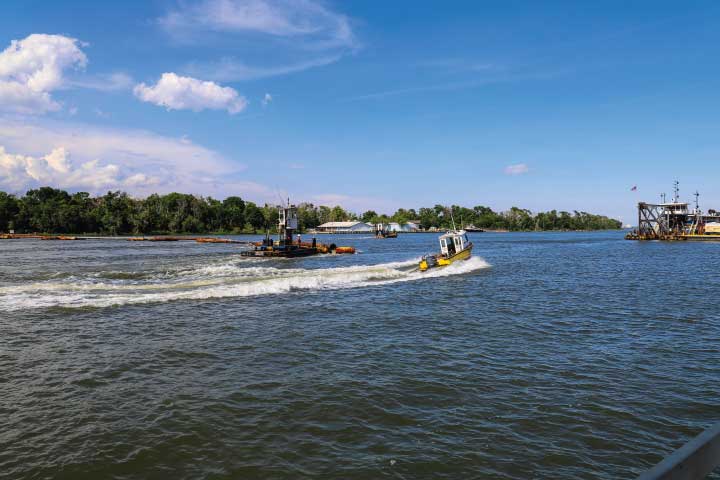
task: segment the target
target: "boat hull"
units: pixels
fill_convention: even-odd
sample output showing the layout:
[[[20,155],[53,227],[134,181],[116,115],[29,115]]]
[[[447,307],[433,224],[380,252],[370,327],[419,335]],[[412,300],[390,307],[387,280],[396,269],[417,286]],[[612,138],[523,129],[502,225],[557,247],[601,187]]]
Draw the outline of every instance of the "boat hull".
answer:
[[[275,249],[271,248],[265,249],[256,249],[248,251],[243,251],[240,255],[244,257],[255,257],[276,258],[280,257],[285,258],[294,258],[310,256],[321,252],[318,248],[302,248],[284,249]]]
[[[356,250],[354,247],[319,244],[311,243],[304,243],[288,245],[264,245],[260,243],[255,244],[255,249],[241,252],[240,255],[244,257],[283,258],[294,258],[305,257],[318,254],[355,254]]]
[[[439,254],[432,257],[436,260],[434,262],[430,261],[426,258],[422,259],[419,265],[420,271],[426,271],[432,268],[444,267],[463,260],[467,260],[471,257],[473,245],[471,243],[467,248],[449,257],[445,257]]]

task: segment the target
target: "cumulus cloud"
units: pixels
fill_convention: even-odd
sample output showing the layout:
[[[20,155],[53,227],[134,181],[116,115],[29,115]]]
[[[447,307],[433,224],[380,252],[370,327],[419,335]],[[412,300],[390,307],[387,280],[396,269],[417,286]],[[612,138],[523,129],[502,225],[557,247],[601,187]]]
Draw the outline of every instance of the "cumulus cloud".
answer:
[[[28,114],[39,114],[60,109],[60,104],[53,100],[50,93],[65,86],[64,71],[74,68],[85,68],[88,59],[80,49],[82,44],[76,39],[60,35],[32,34],[24,39],[12,41],[10,46],[0,53],[0,109],[13,112]]]
[[[80,189],[95,192],[116,188],[128,182],[134,186],[143,186],[155,183],[156,179],[143,175],[124,176],[119,166],[112,164],[101,164],[99,160],[89,160],[76,166],[71,160],[69,151],[63,147],[54,148],[50,153],[41,157],[37,157],[7,152],[4,146],[0,146],[0,186],[5,189],[14,190],[33,188],[46,185],[67,189]]]
[[[527,165],[523,163],[518,164],[508,165],[504,170],[505,175],[520,175],[528,173],[529,169]]]
[[[332,11],[317,1],[311,0],[202,0],[194,4],[181,4],[181,8],[170,12],[158,21],[161,26],[176,36],[201,31],[256,33],[281,37],[301,38],[315,47],[325,48],[354,46],[355,39],[347,16]]]
[[[134,90],[136,97],[143,101],[166,107],[169,110],[176,110],[187,109],[195,111],[200,111],[206,109],[226,110],[231,114],[237,114],[246,108],[247,104],[245,97],[239,95],[237,91],[229,87],[223,87],[213,82],[200,80],[190,77],[179,76],[174,73],[163,73],[159,81],[153,86],[149,86],[144,83],[138,84]]]
[[[160,179],[156,177],[152,177],[142,173],[137,173],[132,175],[131,175],[124,179],[123,184],[126,187],[142,187],[160,184]]]
[[[272,189],[245,178],[245,165],[229,159],[217,152],[195,143],[187,137],[177,138],[163,136],[146,131],[96,127],[87,124],[44,120],[19,122],[0,118],[0,143],[13,157],[12,168],[7,160],[0,169],[0,189],[21,192],[46,180],[48,185],[95,191],[92,185],[101,185],[98,190],[121,189],[135,195],[143,195],[176,191],[220,197],[231,195],[241,195],[264,201],[274,201],[275,195]],[[42,159],[34,177],[26,173],[27,162],[20,165],[14,157],[33,158],[31,165]],[[94,181],[82,180],[82,175],[88,175]],[[65,154],[55,152],[60,146]],[[113,173],[109,166],[116,168]]]

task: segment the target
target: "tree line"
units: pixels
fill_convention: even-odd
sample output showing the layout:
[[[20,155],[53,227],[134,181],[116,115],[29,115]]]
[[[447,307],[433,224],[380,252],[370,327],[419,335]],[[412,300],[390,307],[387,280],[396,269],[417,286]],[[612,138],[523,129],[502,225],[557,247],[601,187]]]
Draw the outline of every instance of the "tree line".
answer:
[[[219,233],[253,233],[274,230],[277,223],[277,207],[272,205],[259,206],[234,195],[223,200],[180,193],[162,195],[154,194],[142,199],[133,198],[124,192],[117,191],[94,197],[85,192],[71,193],[48,186],[27,191],[23,197],[0,192],[0,232],[13,230],[17,233],[97,233],[113,235],[140,234]],[[316,206],[310,203],[300,203],[298,207],[299,224],[302,231],[316,227],[324,222],[358,220],[374,223],[417,221],[423,229],[451,229],[453,217],[457,224],[474,225],[479,228],[517,231],[538,230],[592,230],[621,228],[621,223],[608,217],[581,212],[543,212],[535,214],[527,210],[514,207],[505,212],[496,212],[488,207],[478,206],[471,209],[457,206],[447,207],[438,204],[434,208],[400,209],[391,215],[381,214],[371,210],[358,215],[339,207]]]

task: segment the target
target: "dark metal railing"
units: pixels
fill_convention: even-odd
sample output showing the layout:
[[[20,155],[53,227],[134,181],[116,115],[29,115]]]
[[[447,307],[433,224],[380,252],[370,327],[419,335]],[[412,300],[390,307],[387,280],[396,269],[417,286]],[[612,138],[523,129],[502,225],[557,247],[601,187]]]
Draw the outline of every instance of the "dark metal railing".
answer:
[[[720,422],[704,431],[699,435],[668,456],[652,468],[639,476],[636,480],[698,480],[704,478],[714,470],[720,463]]]

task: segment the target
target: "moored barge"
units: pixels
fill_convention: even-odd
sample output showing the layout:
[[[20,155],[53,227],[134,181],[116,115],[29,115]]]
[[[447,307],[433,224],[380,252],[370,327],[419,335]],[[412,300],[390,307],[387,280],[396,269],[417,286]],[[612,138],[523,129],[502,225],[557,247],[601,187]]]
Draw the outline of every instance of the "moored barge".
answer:
[[[273,239],[268,232],[265,238],[261,242],[253,243],[253,249],[241,252],[241,256],[248,257],[281,258],[293,258],[304,257],[324,253],[342,254],[355,253],[355,249],[351,247],[339,247],[334,244],[327,245],[318,243],[315,237],[311,242],[302,242],[299,234],[294,241],[294,235],[298,230],[298,222],[297,207],[288,202],[287,206],[278,206],[278,240]]]

